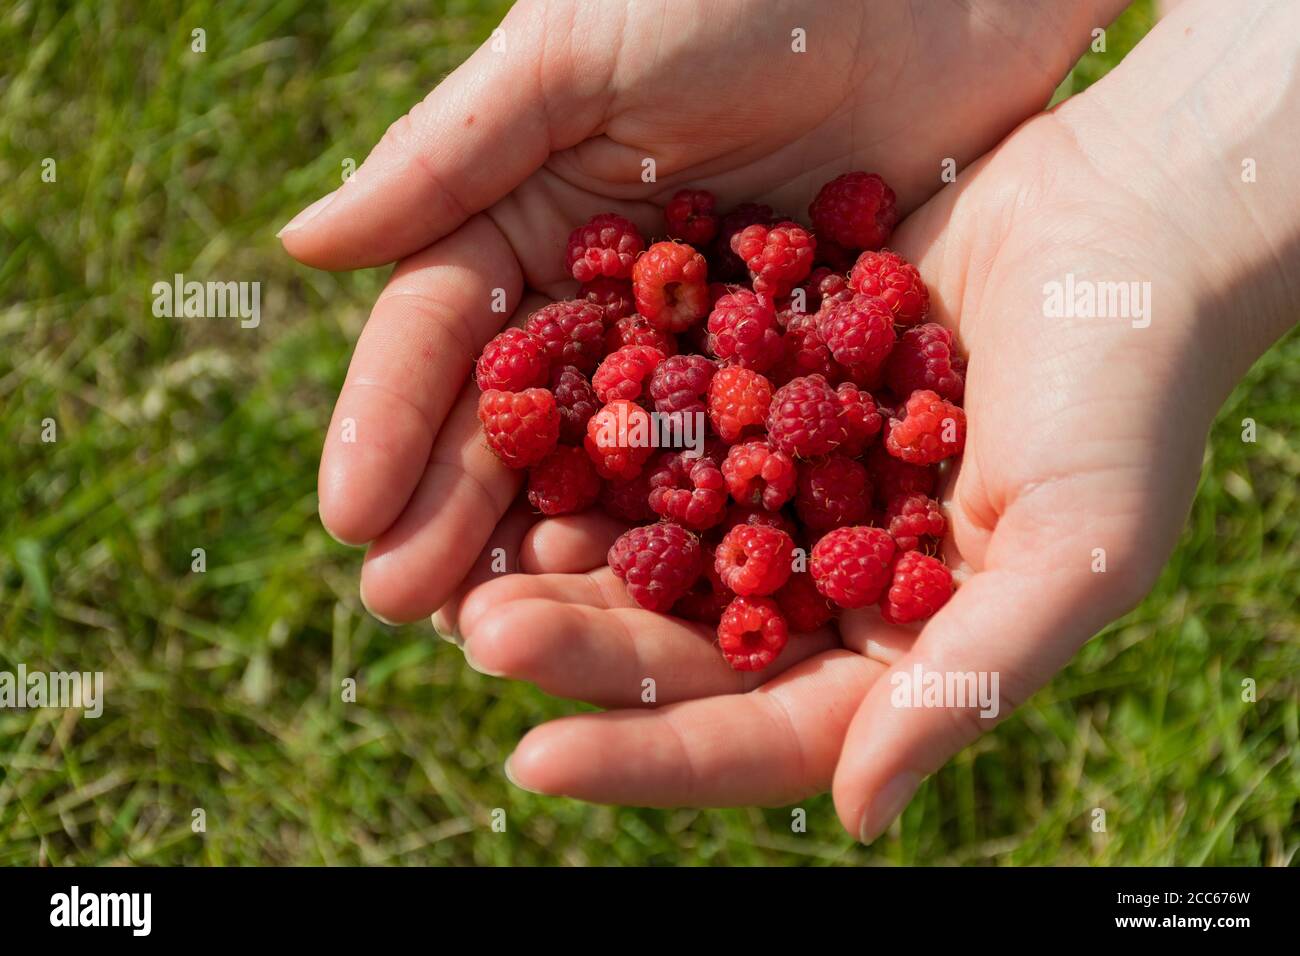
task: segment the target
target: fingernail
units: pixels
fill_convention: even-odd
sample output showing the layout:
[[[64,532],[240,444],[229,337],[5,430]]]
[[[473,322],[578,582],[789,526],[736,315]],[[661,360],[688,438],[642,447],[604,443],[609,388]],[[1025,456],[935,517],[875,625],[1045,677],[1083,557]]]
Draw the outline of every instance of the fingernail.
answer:
[[[863,818],[860,830],[860,841],[865,844],[873,842],[899,816],[919,787],[922,777],[908,770],[890,779],[871,802]]]
[[[477,672],[486,676],[497,678],[504,677],[504,673],[493,671],[483,666],[474,659],[468,645],[462,644],[461,648],[467,663],[471,668]]]
[[[432,623],[438,636],[445,641],[452,644],[463,648],[464,642],[463,638],[456,630],[451,620],[451,616],[444,609],[440,609],[432,615]]]
[[[540,791],[534,790],[519,783],[512,771],[511,762],[513,758],[513,754],[505,760],[503,768],[504,774],[509,782],[517,788],[530,793],[540,794]]]
[[[314,218],[330,203],[337,193],[337,189],[315,201],[301,211],[276,233],[276,238],[281,237],[287,233],[301,228]]]

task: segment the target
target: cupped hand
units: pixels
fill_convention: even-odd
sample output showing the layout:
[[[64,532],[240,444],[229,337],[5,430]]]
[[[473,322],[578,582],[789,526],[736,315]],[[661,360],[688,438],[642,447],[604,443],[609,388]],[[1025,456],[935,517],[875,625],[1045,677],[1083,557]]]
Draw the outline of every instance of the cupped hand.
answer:
[[[919,630],[889,626],[874,609],[846,612],[838,622],[842,648],[831,633],[793,638],[775,665],[755,679],[729,672],[702,628],[634,608],[601,560],[611,531],[595,519],[573,518],[564,529],[534,529],[567,542],[566,566],[549,568],[542,548],[533,569],[557,573],[500,577],[471,590],[460,608],[467,658],[486,672],[533,681],[547,691],[616,708],[546,723],[523,738],[507,769],[523,788],[597,801],[650,806],[787,804],[830,787],[842,822],[853,835],[871,840],[898,814],[922,779],[1042,686],[1096,631],[1137,602],[1152,585],[1176,539],[1196,484],[1206,431],[1217,406],[1241,370],[1205,307],[1226,284],[1199,244],[1197,209],[1214,208],[1243,235],[1258,219],[1211,164],[1211,185],[1188,178],[1142,175],[1143,147],[1114,138],[1115,124],[1136,116],[1117,103],[1180,103],[1181,86],[1145,82],[1136,68],[1030,122],[904,222],[892,242],[929,280],[936,319],[954,329],[970,360],[965,403],[970,426],[966,449],[944,495],[952,533],[945,548],[962,581],[953,599]],[[981,706],[896,707],[893,676],[921,674],[997,674],[996,714],[980,715]],[[1050,291],[1071,283],[1138,283],[1127,310],[1103,304],[1101,316],[1055,314]],[[1178,139],[1184,129],[1173,120],[1161,132]],[[655,701],[645,700],[646,678],[654,679]],[[1193,207],[1185,196],[1205,188]]]
[[[358,342],[325,442],[319,481],[321,520],[340,541],[370,544],[362,574],[362,598],[372,611],[389,620],[412,620],[450,604],[453,609],[466,590],[491,573],[493,554],[505,554],[509,566],[529,567],[524,536],[534,520],[515,507],[520,478],[494,460],[478,436],[471,360],[510,314],[526,310],[525,289],[555,298],[572,293],[557,252],[570,230],[598,211],[619,211],[651,234],[660,232],[661,204],[685,184],[714,190],[724,207],[752,199],[798,215],[821,183],[850,168],[878,171],[894,186],[906,211],[937,190],[946,158],[962,166],[1042,105],[1096,27],[1123,8],[1119,0],[1024,6],[1007,0],[937,3],[649,2],[625,4],[534,1],[517,4],[495,37],[389,130],[352,180],[299,215],[280,235],[287,251],[307,264],[348,269],[401,259]],[[583,533],[554,541],[561,564],[585,546]],[[643,182],[646,159],[654,159],[655,182]]]

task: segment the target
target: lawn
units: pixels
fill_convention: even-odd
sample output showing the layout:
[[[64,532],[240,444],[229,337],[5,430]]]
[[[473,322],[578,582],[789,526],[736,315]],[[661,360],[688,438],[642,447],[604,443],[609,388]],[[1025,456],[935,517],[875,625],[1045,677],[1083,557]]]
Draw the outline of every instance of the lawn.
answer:
[[[1019,713],[935,775],[890,834],[864,849],[842,832],[827,796],[806,801],[807,833],[791,832],[791,809],[662,811],[601,807],[521,793],[505,782],[500,765],[526,728],[579,707],[474,672],[428,625],[388,628],[366,615],[356,592],[361,553],[332,542],[316,520],[315,474],[323,432],[353,344],[386,270],[334,276],[304,269],[283,255],[273,233],[305,203],[334,187],[349,160],[359,163],[386,126],[486,37],[506,3],[262,0],[254,4],[65,1],[10,4],[0,16],[0,550],[0,668],[105,671],[107,702],[98,720],[74,710],[0,711],[0,863],[101,864],[1291,864],[1297,851],[1300,522],[1300,335],[1276,345],[1231,397],[1213,428],[1198,496],[1180,545],[1151,597],[1097,639]],[[155,318],[152,285],[176,275],[261,283],[261,321]],[[1152,22],[1143,2],[1110,31],[1108,52],[1087,55],[1057,96],[1077,92],[1115,63]],[[343,678],[358,679],[358,703],[340,701]],[[1257,441],[1242,441],[1244,418],[1257,423]],[[194,810],[204,810],[206,832],[193,832]],[[1257,700],[1243,700],[1243,680],[1253,680]],[[191,570],[200,547],[207,570]]]

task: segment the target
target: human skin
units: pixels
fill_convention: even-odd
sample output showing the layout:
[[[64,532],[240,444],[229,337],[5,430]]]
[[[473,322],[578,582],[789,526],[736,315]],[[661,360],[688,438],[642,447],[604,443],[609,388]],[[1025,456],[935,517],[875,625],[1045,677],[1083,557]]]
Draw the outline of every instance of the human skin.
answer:
[[[512,779],[526,788],[598,801],[652,805],[784,804],[831,787],[842,822],[855,836],[872,840],[904,806],[920,780],[993,724],[970,709],[899,709],[889,703],[891,670],[990,671],[1000,674],[1000,719],[1050,678],[1091,635],[1145,595],[1175,542],[1195,487],[1206,430],[1223,397],[1258,354],[1293,320],[1300,297],[1300,197],[1285,171],[1300,142],[1294,110],[1300,11],[1282,2],[1220,5],[1186,0],[1104,81],[1054,111],[1029,121],[908,218],[891,242],[928,277],[937,320],[954,328],[970,358],[966,405],[971,425],[966,452],[945,496],[952,529],[947,555],[965,578],[951,602],[920,630],[886,626],[874,610],[846,612],[835,632],[795,638],[769,674],[747,677],[731,673],[695,627],[632,607],[601,559],[617,527],[605,518],[576,517],[537,524],[516,510],[497,528],[498,542],[518,540],[521,569],[540,573],[470,578],[442,613],[442,625],[461,634],[468,660],[487,672],[534,681],[543,689],[615,709],[547,723],[526,735],[509,762]],[[1080,280],[1151,282],[1152,322],[1140,328],[1129,318],[1046,318],[1043,286],[1070,273]],[[641,704],[642,679],[655,677],[659,707]],[[1242,160],[1254,159],[1259,181],[1242,182]],[[1105,549],[1107,571],[1093,572],[1096,548]]]

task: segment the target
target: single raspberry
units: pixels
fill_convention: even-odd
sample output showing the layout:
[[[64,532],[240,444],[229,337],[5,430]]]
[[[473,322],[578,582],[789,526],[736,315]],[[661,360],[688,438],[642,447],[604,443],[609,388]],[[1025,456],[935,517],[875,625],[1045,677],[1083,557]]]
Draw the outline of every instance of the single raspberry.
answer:
[[[644,317],[637,314],[632,314],[616,320],[607,329],[604,346],[606,355],[631,345],[649,346],[656,349],[666,356],[676,355],[679,350],[675,336],[652,325]]]
[[[627,316],[632,315],[635,311],[635,300],[630,281],[600,276],[579,286],[578,298],[599,306],[603,308],[607,325]]]
[[[895,551],[893,539],[882,529],[863,526],[848,526],[832,530],[819,540],[812,550],[809,569],[819,591],[841,608],[850,609],[864,607],[878,600],[890,580],[891,564]]]
[[[616,518],[632,523],[641,523],[654,520],[658,517],[649,504],[649,474],[644,470],[631,479],[617,479],[608,481],[600,499],[601,505],[605,512]]]
[[[507,328],[487,343],[477,361],[475,377],[480,390],[497,389],[516,392],[545,385],[548,379],[550,362],[545,341],[520,328]]]
[[[828,381],[839,380],[844,370],[835,362],[827,346],[823,343],[817,330],[817,321],[815,315],[794,313],[789,315],[782,340],[783,357],[767,374],[776,386],[782,386],[796,378],[812,375],[820,375]]]
[[[731,446],[721,468],[731,495],[736,502],[775,511],[792,498],[795,492],[796,474],[795,462],[787,455],[763,441],[750,441]]]
[[[608,355],[601,361],[592,378],[592,384],[600,400],[607,403],[616,399],[632,400],[638,398],[646,388],[652,372],[664,359],[663,352],[648,346],[633,345],[624,347]]]
[[[716,214],[716,197],[708,190],[695,190],[683,189],[676,193],[664,209],[668,236],[673,239],[683,241],[697,247],[703,247],[713,240],[718,231],[719,218]]]
[[[882,299],[856,294],[852,299],[826,302],[819,313],[819,333],[836,361],[850,370],[856,382],[859,376],[866,377],[878,370],[887,358],[896,341],[892,313]]]
[[[595,216],[570,234],[566,247],[565,268],[578,282],[588,282],[600,276],[623,279],[629,278],[638,255],[645,247],[644,240],[636,226],[624,217],[611,213],[606,213]]]
[[[725,518],[728,503],[726,482],[717,464],[706,457],[691,457],[685,452],[662,452],[647,469],[649,476],[649,503],[654,512],[663,518],[672,520],[694,530],[703,530],[719,523]]]
[[[596,501],[602,489],[602,483],[588,455],[583,448],[561,445],[529,470],[527,497],[530,503],[543,514],[550,516],[568,514],[584,510]]]
[[[807,632],[816,630],[830,621],[836,615],[836,608],[817,588],[812,576],[807,572],[793,573],[784,586],[772,595],[793,632]]]
[[[784,648],[788,640],[788,628],[776,602],[768,598],[737,596],[724,610],[718,626],[719,647],[724,657],[733,669],[740,671],[759,671],[770,665]]]
[[[572,365],[589,374],[596,367],[604,353],[605,320],[604,311],[600,306],[576,299],[552,303],[533,313],[525,322],[524,329],[540,338],[545,344],[548,357],[553,365]]]
[[[695,583],[702,571],[702,552],[698,537],[673,522],[659,522],[654,524],[630,529],[618,538],[608,552],[608,564],[618,578],[624,581],[629,594],[638,605],[649,610],[665,612]]]
[[[783,344],[771,299],[745,290],[738,290],[717,300],[709,316],[707,325],[709,351],[726,364],[734,364],[764,373],[783,356]]]
[[[478,413],[487,442],[495,454],[509,467],[519,469],[538,463],[555,448],[559,437],[560,418],[554,397],[550,391],[540,388],[529,388],[519,392],[490,389],[480,395]]]
[[[965,444],[966,420],[962,409],[929,390],[920,390],[912,393],[905,404],[905,417],[892,419],[885,440],[885,448],[892,455],[910,464],[927,465],[961,453]]]
[[[791,380],[776,391],[773,397],[767,422],[768,439],[776,448],[792,457],[805,458],[826,454],[835,449],[846,437],[845,427],[841,420],[842,410],[839,396],[821,375],[812,375]]]
[[[707,262],[692,246],[683,243],[659,242],[654,244],[637,260],[632,272],[633,288],[639,312],[655,327],[674,333],[684,330],[708,314]]]
[[[779,220],[771,207],[763,204],[743,203],[721,218],[712,257],[718,277],[729,279],[748,279],[748,269],[743,260],[733,252],[731,242],[735,235],[751,225],[757,224],[772,226]]]
[[[837,295],[849,289],[845,276],[824,266],[819,266],[814,268],[807,278],[792,291],[791,308],[793,312],[808,315],[816,314],[825,297]]]
[[[615,400],[605,405],[588,422],[584,445],[602,478],[627,480],[636,476],[654,451],[651,441],[652,426],[649,414],[644,408],[628,400]]]
[[[964,395],[965,360],[955,350],[952,333],[948,329],[933,323],[926,323],[907,330],[898,340],[884,367],[884,378],[891,390],[902,396],[909,396],[916,390],[929,390],[954,403],[960,403]]]
[[[898,551],[903,552],[917,550],[923,544],[937,543],[943,536],[946,529],[946,522],[937,501],[922,494],[898,495],[889,502],[883,523],[895,541]]]
[[[770,594],[782,586],[791,574],[794,544],[791,536],[779,529],[763,525],[744,524],[733,527],[716,546],[715,567],[723,583],[737,594],[750,596]]]
[[[587,423],[602,405],[588,379],[577,367],[565,366],[553,370],[550,383],[560,415],[560,441],[569,444],[581,444],[586,433]]]
[[[859,457],[874,437],[881,431],[883,419],[870,393],[847,381],[838,386],[837,391],[841,407],[841,421],[845,427],[846,437],[839,450],[849,457]]]
[[[752,370],[739,367],[728,367],[717,371],[710,383],[707,404],[710,419],[719,437],[726,443],[734,443],[747,435],[761,431],[767,418],[772,398],[772,385],[763,375]]]
[[[837,177],[823,186],[809,207],[809,214],[819,238],[827,239],[849,249],[878,249],[887,242],[898,219],[895,194],[879,175],[862,172],[850,172]]]
[[[695,583],[674,605],[673,613],[688,620],[711,625],[716,627],[728,604],[735,598],[735,594],[723,585],[714,566],[714,546],[702,541],[702,573]]]
[[[711,381],[716,371],[716,365],[703,355],[676,355],[668,358],[655,368],[649,383],[649,393],[654,402],[655,410],[663,415],[684,417],[704,414],[707,409],[705,398]]]
[[[929,311],[929,294],[917,268],[898,254],[888,250],[863,252],[854,265],[849,278],[849,285],[855,293],[879,297],[890,307],[897,325],[912,326],[925,321]]]
[[[729,509],[722,524],[709,531],[718,541],[735,527],[742,524],[761,525],[782,530],[793,539],[798,535],[799,529],[795,522],[782,511],[769,511],[765,508],[733,503]]]
[[[918,494],[932,496],[937,486],[938,475],[934,467],[909,464],[889,454],[882,444],[875,444],[868,450],[866,457],[866,464],[876,492],[876,501],[884,506],[900,495]]]
[[[870,481],[866,467],[861,463],[841,455],[832,455],[827,457],[800,463],[798,469],[795,509],[803,525],[816,532],[864,522],[869,515],[872,500]]]
[[[926,619],[934,615],[951,597],[954,588],[951,570],[937,559],[916,551],[907,551],[894,562],[891,579],[880,599],[882,617],[890,623],[903,624]]]
[[[812,269],[815,250],[815,241],[807,230],[796,223],[786,221],[770,227],[760,224],[750,225],[731,238],[732,249],[745,263],[753,279],[753,288],[757,292],[779,297],[788,295],[796,285],[808,276]]]

